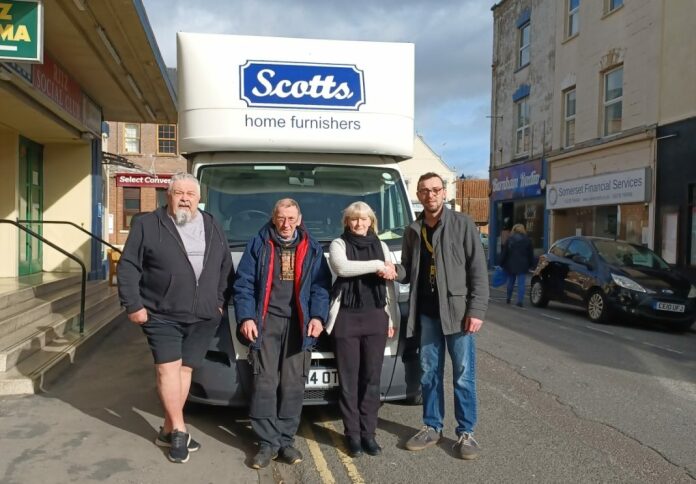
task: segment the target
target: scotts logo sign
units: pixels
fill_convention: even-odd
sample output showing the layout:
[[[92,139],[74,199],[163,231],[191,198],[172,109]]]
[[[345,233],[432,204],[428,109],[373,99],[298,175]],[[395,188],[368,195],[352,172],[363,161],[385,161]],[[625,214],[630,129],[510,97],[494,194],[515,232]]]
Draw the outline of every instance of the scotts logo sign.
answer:
[[[240,97],[251,107],[274,107],[340,110],[358,110],[365,101],[364,76],[362,71],[351,65],[296,63],[249,61],[240,68]]]

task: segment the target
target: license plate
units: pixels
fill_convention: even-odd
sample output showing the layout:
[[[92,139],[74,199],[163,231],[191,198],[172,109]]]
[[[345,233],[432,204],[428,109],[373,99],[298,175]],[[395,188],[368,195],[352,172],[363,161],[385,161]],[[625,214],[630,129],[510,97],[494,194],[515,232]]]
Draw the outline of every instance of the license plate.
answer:
[[[655,307],[656,310],[668,311],[672,312],[685,313],[685,305],[679,304],[660,302],[656,302]]]
[[[338,373],[336,369],[311,369],[307,377],[305,387],[308,388],[328,388],[337,387],[339,383],[338,380]]]

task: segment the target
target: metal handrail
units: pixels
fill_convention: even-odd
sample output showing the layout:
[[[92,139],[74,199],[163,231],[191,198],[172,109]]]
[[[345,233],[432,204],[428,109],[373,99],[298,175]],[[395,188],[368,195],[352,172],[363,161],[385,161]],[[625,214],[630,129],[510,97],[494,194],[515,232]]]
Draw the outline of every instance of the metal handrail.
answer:
[[[61,248],[27,227],[15,221],[4,219],[0,219],[0,223],[6,223],[11,224],[43,242],[79,264],[82,270],[81,285],[80,313],[79,318],[79,331],[80,335],[84,335],[84,319],[85,309],[87,272],[84,263],[74,255]]]
[[[107,242],[98,236],[92,233],[72,222],[66,221],[39,220],[25,220],[17,219],[18,223],[26,224],[30,223],[35,224],[43,223],[44,224],[63,224],[70,225],[74,227],[105,245],[122,254],[122,251],[113,245]]]

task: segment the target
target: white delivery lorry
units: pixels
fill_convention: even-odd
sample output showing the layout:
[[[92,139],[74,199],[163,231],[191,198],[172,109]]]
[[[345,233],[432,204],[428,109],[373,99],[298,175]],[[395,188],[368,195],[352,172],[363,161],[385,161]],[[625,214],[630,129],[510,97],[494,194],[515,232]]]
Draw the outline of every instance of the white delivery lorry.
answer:
[[[405,43],[385,43],[181,33],[177,35],[178,63],[179,145],[201,183],[201,205],[222,223],[236,267],[246,244],[270,218],[275,201],[288,196],[299,202],[305,227],[325,248],[342,233],[342,210],[354,201],[363,200],[373,208],[379,220],[379,237],[390,247],[392,260],[399,261],[404,228],[414,219],[398,162],[411,156],[414,143],[414,45]],[[251,392],[251,370],[247,362],[248,342],[239,334],[233,311],[230,307],[201,367],[194,372],[189,401],[228,406],[247,406]],[[382,400],[419,399],[417,346],[406,339],[403,313],[395,337],[387,342],[381,378]],[[306,381],[305,404],[319,404],[337,401],[338,377],[329,339],[324,333],[312,353],[312,365]],[[407,311],[408,286],[398,286],[401,310]]]

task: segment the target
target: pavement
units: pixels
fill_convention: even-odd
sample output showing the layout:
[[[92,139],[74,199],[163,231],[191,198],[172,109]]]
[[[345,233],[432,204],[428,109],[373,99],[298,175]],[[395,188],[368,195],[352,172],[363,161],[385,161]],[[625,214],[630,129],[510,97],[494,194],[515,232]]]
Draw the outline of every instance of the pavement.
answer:
[[[481,459],[467,463],[451,456],[451,437],[443,445],[444,452],[408,453],[402,444],[420,425],[420,408],[388,403],[380,412],[378,439],[385,448],[382,460],[352,462],[337,450],[341,430],[336,411],[331,411],[330,433],[316,416],[328,410],[307,408],[297,444],[306,460],[295,468],[280,463],[257,472],[248,466],[256,448],[245,410],[195,406],[187,414],[188,429],[203,446],[185,465],[169,463],[165,450],[153,445],[162,414],[155,390],[153,365],[147,344],[139,329],[125,321],[114,325],[110,332],[44,393],[31,396],[0,398],[0,482],[5,484],[91,482],[130,483],[167,483],[374,482],[432,482],[434,468],[440,482],[696,482],[681,469],[669,463],[659,453],[609,426],[577,416],[573,409],[542,389],[539,384],[495,356],[496,341],[481,342],[478,359],[479,391],[482,413],[476,435],[485,447]]]

